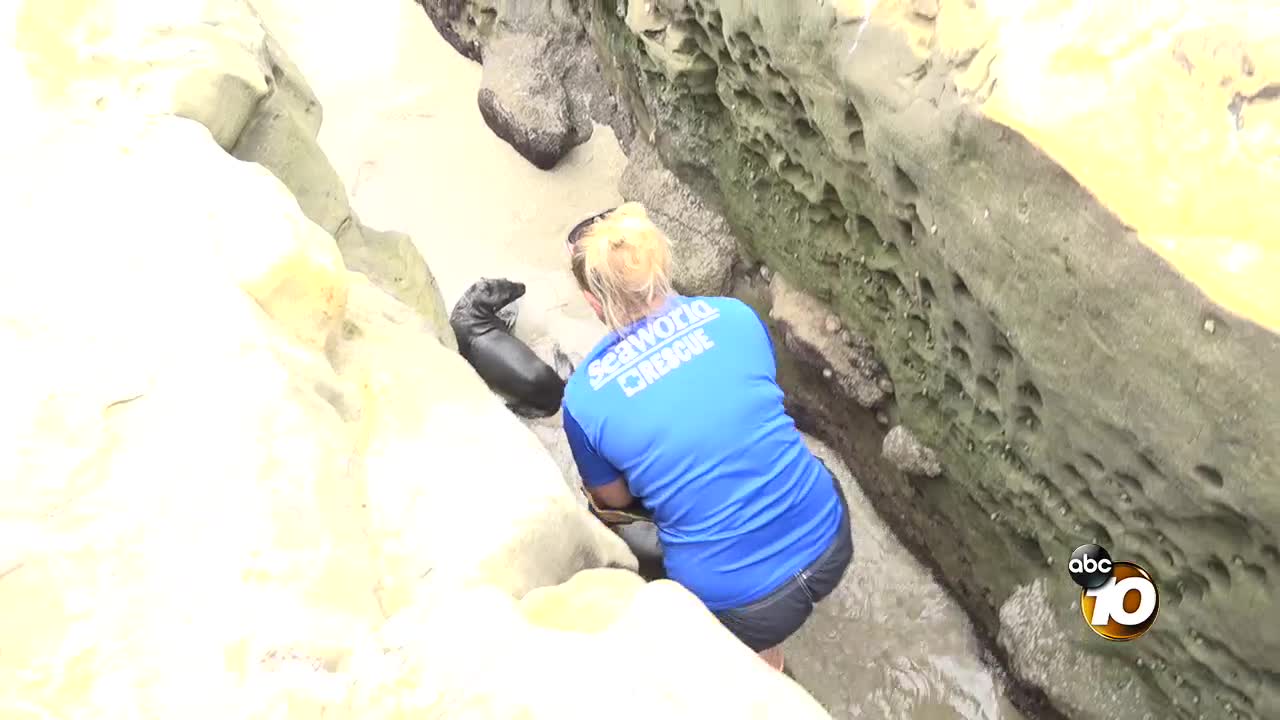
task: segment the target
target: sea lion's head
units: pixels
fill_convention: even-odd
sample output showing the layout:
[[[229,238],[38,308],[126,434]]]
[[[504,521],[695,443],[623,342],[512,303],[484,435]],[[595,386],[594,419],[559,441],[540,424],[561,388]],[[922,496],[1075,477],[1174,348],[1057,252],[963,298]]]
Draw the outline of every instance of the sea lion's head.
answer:
[[[453,310],[452,317],[458,319],[465,317],[476,319],[498,319],[499,311],[525,294],[526,288],[524,283],[501,278],[481,278],[464,292]]]
[[[524,283],[501,278],[483,278],[473,286],[472,303],[478,307],[484,307],[491,308],[495,313],[524,295],[526,291],[526,287]]]

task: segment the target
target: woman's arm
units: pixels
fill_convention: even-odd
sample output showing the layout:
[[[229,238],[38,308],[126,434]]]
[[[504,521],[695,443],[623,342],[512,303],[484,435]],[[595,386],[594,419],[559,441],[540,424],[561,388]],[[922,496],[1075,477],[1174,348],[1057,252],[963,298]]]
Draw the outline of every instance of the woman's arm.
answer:
[[[620,471],[594,449],[580,426],[567,407],[563,407],[562,412],[564,428],[572,454],[582,479],[584,488],[588,491],[596,504],[608,508],[624,508],[632,504],[633,499],[625,478]]]
[[[633,503],[634,499],[624,478],[619,477],[613,481],[594,487],[588,487],[588,491],[596,503],[606,507],[619,509],[628,507]]]

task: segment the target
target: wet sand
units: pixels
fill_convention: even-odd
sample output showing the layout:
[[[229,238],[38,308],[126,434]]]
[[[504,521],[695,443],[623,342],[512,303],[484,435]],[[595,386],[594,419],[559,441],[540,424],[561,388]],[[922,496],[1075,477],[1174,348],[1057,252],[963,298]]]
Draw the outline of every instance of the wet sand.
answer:
[[[538,171],[486,128],[475,103],[481,67],[459,56],[440,38],[420,8],[410,0],[373,0],[367,3],[258,0],[260,12],[311,83],[325,110],[320,142],[346,184],[357,214],[371,227],[409,232],[427,259],[449,306],[472,281],[487,275],[524,281],[530,289],[521,303],[517,333],[546,358],[553,340],[572,354],[584,354],[604,334],[567,273],[564,235],[577,220],[621,201],[616,188],[625,160],[608,128],[598,126],[591,140],[573,151],[553,172]],[[836,718],[882,718],[994,720],[1018,718],[1002,696],[994,674],[982,664],[967,619],[877,517],[842,463],[824,445],[811,441],[845,485],[853,515],[856,557],[845,581],[798,636],[788,643],[789,665]],[[556,418],[529,423],[574,483],[577,477]]]

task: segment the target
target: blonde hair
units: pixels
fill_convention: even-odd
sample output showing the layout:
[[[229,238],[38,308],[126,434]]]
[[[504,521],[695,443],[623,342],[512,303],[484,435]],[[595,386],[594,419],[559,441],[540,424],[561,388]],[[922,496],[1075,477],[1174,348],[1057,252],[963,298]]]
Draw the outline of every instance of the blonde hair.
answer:
[[[672,261],[668,238],[649,218],[643,206],[636,202],[628,202],[590,222],[573,245],[572,260],[574,273],[583,289],[588,290],[601,302],[606,323],[615,331],[648,315],[656,301],[674,294],[670,281]]]

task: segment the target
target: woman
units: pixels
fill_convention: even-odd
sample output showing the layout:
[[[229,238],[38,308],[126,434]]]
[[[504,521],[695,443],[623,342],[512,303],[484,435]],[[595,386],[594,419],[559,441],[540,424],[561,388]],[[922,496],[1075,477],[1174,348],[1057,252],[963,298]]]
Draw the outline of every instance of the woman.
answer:
[[[783,394],[776,382],[776,360],[766,326],[749,306],[733,298],[680,296],[670,288],[671,260],[668,241],[638,203],[629,203],[581,222],[569,236],[572,269],[587,302],[611,331],[576,368],[565,389],[563,416],[566,434],[586,489],[598,505],[622,509],[637,499],[652,513],[663,548],[666,575],[698,596],[728,629],[779,671],[784,667],[780,643],[800,628],[815,606],[835,588],[852,558],[852,541],[845,499],[825,466],[809,450],[783,406]]]

